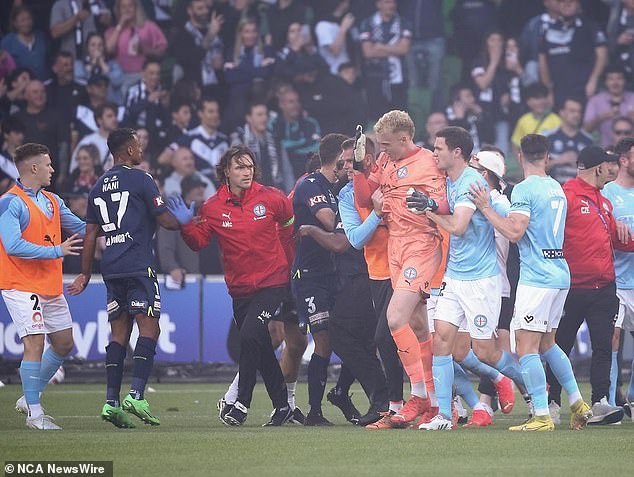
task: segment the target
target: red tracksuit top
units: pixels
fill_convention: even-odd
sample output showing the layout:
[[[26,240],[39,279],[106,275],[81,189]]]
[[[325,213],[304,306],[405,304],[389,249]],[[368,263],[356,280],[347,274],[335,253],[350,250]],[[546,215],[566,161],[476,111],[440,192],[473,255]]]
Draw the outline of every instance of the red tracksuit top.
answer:
[[[615,274],[613,249],[628,251],[634,251],[634,241],[630,240],[626,246],[620,243],[617,236],[616,223],[612,213],[612,203],[601,194],[599,189],[578,177],[568,181],[563,187],[567,200],[567,210],[563,250],[571,272],[571,288],[578,288],[595,289],[604,287],[615,281]]]
[[[289,282],[293,251],[293,212],[291,203],[282,192],[275,188],[266,186],[253,182],[251,188],[246,190],[241,198],[235,195],[224,185],[204,203],[199,213],[193,221],[181,226],[181,235],[189,247],[197,251],[207,246],[213,234],[217,235],[222,254],[226,284],[230,295],[234,298],[249,296],[264,288],[287,286]]]

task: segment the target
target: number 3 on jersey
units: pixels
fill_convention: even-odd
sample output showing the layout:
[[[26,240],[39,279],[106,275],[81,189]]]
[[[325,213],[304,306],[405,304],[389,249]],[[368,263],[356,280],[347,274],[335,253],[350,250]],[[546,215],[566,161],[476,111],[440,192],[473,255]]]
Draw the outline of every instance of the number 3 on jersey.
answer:
[[[565,201],[563,198],[555,199],[551,200],[551,208],[557,210],[555,220],[553,224],[553,236],[557,237],[559,231],[564,209]]]
[[[117,216],[117,220],[116,224],[110,221],[108,209],[108,205],[104,199],[100,197],[95,197],[93,201],[95,206],[99,208],[100,214],[103,222],[102,226],[103,232],[110,232],[120,228],[122,220],[125,214],[127,208],[129,196],[129,191],[124,191],[122,192],[114,192],[110,194],[110,198],[113,203],[118,202]]]

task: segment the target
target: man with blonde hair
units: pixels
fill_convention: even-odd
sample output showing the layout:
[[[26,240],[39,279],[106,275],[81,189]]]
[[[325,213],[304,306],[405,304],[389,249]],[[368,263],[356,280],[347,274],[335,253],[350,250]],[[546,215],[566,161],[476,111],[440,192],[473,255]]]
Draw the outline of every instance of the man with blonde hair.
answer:
[[[371,207],[370,195],[380,187],[384,197],[382,217],[388,229],[388,254],[391,279],[394,292],[388,306],[387,315],[389,328],[397,347],[399,356],[411,383],[411,395],[409,401],[389,420],[393,427],[403,426],[421,416],[421,421],[429,421],[438,411],[431,369],[432,354],[427,319],[426,300],[429,296],[431,282],[441,262],[441,237],[436,225],[424,216],[407,207],[406,198],[414,189],[430,198],[430,204],[440,213],[448,213],[445,175],[439,171],[431,151],[416,146],[413,141],[415,130],[413,121],[405,111],[393,110],[383,115],[374,127],[381,153],[374,169],[367,179],[361,173],[354,176],[355,195],[360,206]]]

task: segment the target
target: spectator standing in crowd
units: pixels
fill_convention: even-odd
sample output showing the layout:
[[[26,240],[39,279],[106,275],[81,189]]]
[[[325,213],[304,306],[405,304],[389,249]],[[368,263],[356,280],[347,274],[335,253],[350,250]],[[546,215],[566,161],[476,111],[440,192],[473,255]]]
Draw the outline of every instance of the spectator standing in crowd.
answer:
[[[48,61],[49,45],[44,33],[33,28],[33,17],[29,8],[25,6],[18,6],[12,10],[11,17],[11,28],[12,32],[3,37],[0,43],[0,47],[11,55],[15,62],[17,67],[25,67],[29,68],[37,79],[44,81],[50,77],[50,73]]]
[[[324,59],[320,56],[312,42],[310,37],[305,35],[302,25],[298,22],[294,22],[289,25],[287,35],[287,41],[285,45],[278,53],[278,58],[275,71],[276,76],[281,80],[292,82],[308,72],[321,69],[327,69],[327,65]]]
[[[147,18],[142,6],[138,0],[116,0],[114,10],[116,21],[116,26],[108,28],[105,33],[106,45],[106,51],[121,67],[124,73],[124,78],[122,87],[124,95],[130,85],[138,81],[141,75],[141,71],[148,57],[161,57],[167,48],[167,40],[158,26]]]
[[[634,114],[634,92],[630,91],[626,91],[626,79],[624,70],[620,66],[609,65],[604,72],[605,91],[602,91],[596,94],[589,99],[585,110],[584,121],[584,130],[591,134],[598,129],[600,136],[600,143],[603,147],[613,144],[611,131],[615,118],[622,116],[627,116],[632,117]]]
[[[227,51],[233,51],[236,39],[235,33],[241,20],[250,19],[256,22],[259,32],[262,33],[262,29],[265,25],[263,19],[262,8],[259,3],[252,0],[232,0],[228,2],[216,2],[215,7],[224,20],[223,25],[220,31],[220,37]]]
[[[234,146],[224,153],[218,165],[217,175],[222,185],[217,194],[207,200],[194,220],[193,206],[187,207],[180,197],[169,199],[169,209],[181,222],[181,235],[191,249],[199,250],[208,244],[213,234],[218,235],[224,263],[225,278],[233,303],[234,319],[240,332],[240,346],[238,398],[222,417],[223,423],[237,427],[245,422],[256,382],[256,373],[260,371],[275,409],[267,426],[281,426],[292,417],[293,411],[287,401],[287,391],[283,375],[271,344],[268,322],[288,293],[289,266],[293,253],[293,211],[290,201],[277,189],[261,185],[255,181],[256,169],[255,159],[246,146]],[[263,216],[267,220],[252,220]]]
[[[218,97],[222,96],[221,74],[223,67],[223,44],[220,35],[224,20],[222,16],[214,12],[210,13],[206,0],[188,0],[187,5],[187,11],[188,19],[184,26],[178,28],[172,37],[169,46],[171,54],[182,70],[183,78],[187,80],[193,80],[201,87],[206,94],[212,94]]]
[[[579,152],[588,146],[593,145],[593,138],[581,129],[581,124],[583,105],[581,101],[572,98],[568,98],[563,100],[559,113],[561,121],[560,127],[550,133],[546,134],[550,144],[550,159],[547,165],[547,170],[550,176],[557,180],[561,185],[565,184],[568,180],[575,178],[577,174],[577,160]]]
[[[64,182],[62,189],[65,193],[80,194],[88,194],[103,172],[103,166],[101,152],[95,144],[85,144],[78,147],[74,155],[74,160],[76,167],[70,173]],[[85,219],[85,212],[83,216]]]
[[[107,139],[110,134],[118,128],[117,107],[111,103],[106,103],[97,107],[94,112],[94,119],[98,129],[93,133],[83,137],[77,145],[72,155],[69,170],[72,173],[78,165],[77,160],[77,155],[80,148],[86,145],[95,145],[98,150],[98,166],[100,170],[107,171],[112,167],[113,159],[107,145]]]
[[[257,24],[254,19],[247,18],[239,21],[233,50],[228,50],[224,65],[224,74],[227,85],[228,95],[226,113],[223,119],[223,125],[226,130],[230,131],[237,127],[243,119],[246,112],[249,100],[258,89],[261,97],[268,86],[268,81],[272,75],[275,58],[271,48],[262,44]]]
[[[611,130],[611,139],[610,144],[617,144],[621,140],[629,136],[633,136],[634,126],[632,120],[628,117],[617,117],[613,122]]]
[[[559,108],[565,98],[569,96],[588,99],[596,93],[599,79],[607,63],[608,55],[605,35],[593,21],[579,14],[579,0],[558,0],[559,16],[556,22],[543,31],[540,47],[539,58],[540,79],[548,88],[554,99],[555,106]]]
[[[325,9],[328,14],[315,25],[315,34],[319,53],[328,64],[331,74],[336,75],[338,72],[339,66],[350,61],[347,39],[350,29],[354,26],[355,18],[349,11],[350,4],[350,0],[328,0]]]
[[[17,67],[5,78],[4,83],[6,91],[3,95],[0,87],[0,116],[4,118],[22,109],[27,105],[24,96],[26,87],[31,80],[35,79],[32,72],[27,67]]]
[[[592,416],[587,424],[610,424],[621,421],[623,414],[622,408],[609,405],[607,400],[610,386],[611,346],[614,327],[614,318],[618,312],[613,251],[634,252],[634,240],[621,242],[622,227],[627,229],[627,225],[615,222],[610,201],[600,194],[606,182],[616,179],[619,156],[607,153],[598,146],[588,146],[579,153],[577,177],[567,182],[563,187],[567,201],[563,253],[570,268],[571,284],[564,308],[564,313],[556,332],[556,342],[567,356],[573,348],[579,328],[585,320],[589,329],[592,349],[590,380],[592,387]],[[559,413],[561,386],[548,367],[549,401],[556,422]]]
[[[631,90],[634,86],[634,0],[614,0],[612,10],[607,28],[608,45],[611,63],[619,66],[625,72],[627,87]]]
[[[618,358],[622,330],[634,333],[634,254],[615,250],[615,267],[617,291],[617,296],[619,300],[619,310],[612,342],[612,359],[610,381],[611,381],[609,403],[614,406],[618,387],[620,368]],[[603,195],[610,200],[614,207],[613,212],[615,219],[624,223],[629,227],[630,232],[634,232],[634,138],[630,136],[619,141],[615,147],[615,153],[619,158],[619,171],[616,179],[605,186],[603,190]],[[633,422],[632,411],[634,411],[634,359],[632,365],[632,372],[626,396],[627,403]]]
[[[0,195],[4,194],[13,184],[19,177],[18,172],[13,159],[17,148],[23,144],[24,140],[25,126],[14,117],[10,117],[3,120],[1,124],[1,129],[3,141],[0,151]]]
[[[436,133],[441,130],[448,126],[448,122],[447,117],[444,112],[440,111],[436,111],[431,113],[427,118],[425,125],[425,138],[422,145],[425,148],[433,151],[434,147],[434,143],[436,138]]]
[[[163,154],[170,144],[174,143],[183,135],[187,133],[192,119],[192,106],[187,102],[181,99],[176,99],[172,91],[170,98],[170,108],[171,123],[165,131],[165,138],[159,138],[158,150]],[[159,156],[158,163],[161,164],[161,156]]]
[[[266,43],[272,46],[275,51],[279,51],[284,45],[287,39],[287,33],[291,24],[296,23],[300,23],[302,33],[308,42],[310,39],[310,27],[313,23],[313,11],[307,4],[306,0],[277,0],[277,2],[268,9],[267,19],[268,31],[265,37]]]
[[[509,139],[510,135],[509,114],[511,109],[517,110],[521,104],[520,89],[521,66],[516,52],[506,51],[506,42],[500,31],[494,31],[485,36],[482,50],[474,61],[471,76],[478,90],[478,103],[482,107],[484,116],[494,123],[494,142],[506,155],[510,149]]]
[[[91,76],[86,86],[86,97],[77,106],[74,112],[73,122],[71,124],[71,135],[77,137],[72,137],[71,142],[75,143],[80,139],[98,130],[98,126],[94,117],[95,110],[107,103],[107,94],[109,82],[108,77],[104,76]],[[125,108],[122,106],[117,108],[117,119],[123,119]]]
[[[460,127],[467,130],[471,135],[473,142],[473,148],[475,152],[479,151],[481,144],[493,142],[494,131],[494,127],[491,123],[491,119],[488,115],[488,111],[484,110],[476,100],[475,96],[471,88],[464,84],[458,84],[453,88],[451,93],[452,101],[446,109],[446,115],[449,125]]]
[[[406,109],[408,84],[405,58],[410,49],[412,34],[410,20],[397,14],[397,0],[376,0],[377,12],[362,22],[360,38],[361,42],[366,91],[369,100],[370,114],[373,118],[379,117],[388,110],[395,109],[401,110]]]
[[[282,181],[281,166],[275,140],[271,132],[267,130],[267,126],[269,119],[268,109],[265,103],[253,102],[249,106],[245,117],[246,121],[244,125],[237,128],[235,132],[231,134],[231,145],[243,144],[247,146],[253,153],[260,175],[258,181],[265,185],[282,187]]]
[[[6,51],[0,49],[0,79],[5,79],[16,67],[15,61],[11,55]]]
[[[200,126],[190,130],[176,141],[176,144],[172,144],[171,148],[175,149],[178,146],[183,146],[189,148],[193,153],[196,160],[196,170],[201,173],[213,182],[216,187],[220,185],[219,180],[216,175],[216,168],[221,157],[229,147],[227,136],[218,130],[220,123],[220,113],[218,101],[210,98],[203,98],[200,103],[198,109],[198,117],[200,121]]]
[[[191,150],[185,147],[179,147],[173,154],[171,160],[172,173],[163,181],[163,192],[166,197],[170,197],[174,195],[180,195],[186,197],[182,190],[183,181],[187,178],[191,178],[204,185],[204,191],[203,200],[207,199],[217,191],[209,179],[196,171],[195,164],[195,160]]]
[[[543,0],[543,4],[545,12],[533,17],[525,24],[519,37],[520,55],[525,70],[524,85],[540,81],[539,68],[539,52],[541,40],[545,31],[556,22],[558,15],[558,0]]]
[[[163,88],[160,79],[160,61],[156,58],[147,58],[143,66],[142,77],[139,81],[130,86],[127,92],[125,102],[125,115],[122,123],[134,128],[145,127],[154,135],[161,136],[165,135],[164,129],[169,117],[166,105],[169,98],[169,91]]]
[[[200,274],[200,256],[186,244],[179,232],[162,228],[158,229],[156,237],[157,243],[157,254],[161,271],[170,275],[172,286],[178,288],[184,286],[187,274]],[[178,195],[182,195],[185,204],[188,208],[193,206],[194,212],[198,212],[208,196],[205,192],[207,186],[197,174],[184,177],[180,185]],[[168,195],[167,190],[164,195]],[[193,156],[191,160],[193,165]]]
[[[75,80],[81,84],[87,84],[92,77],[100,76],[107,77],[109,82],[108,96],[108,100],[117,104],[123,104],[123,97],[121,92],[121,88],[123,81],[123,71],[116,61],[108,59],[105,54],[105,43],[102,35],[96,32],[88,35],[87,38],[83,56],[75,60],[74,67],[74,72]]]
[[[77,106],[82,100],[85,95],[84,87],[74,80],[73,67],[73,59],[70,53],[64,51],[60,51],[54,55],[52,66],[53,75],[49,80],[45,81],[47,100],[47,106],[55,111],[59,114],[58,119],[66,124],[70,123]]]
[[[445,54],[445,36],[442,0],[400,0],[399,9],[403,17],[409,19],[412,23],[412,36],[411,45],[407,58],[407,66],[411,86],[423,86],[428,89],[431,95],[431,111],[438,111],[444,107],[444,95],[441,80],[442,65]]]
[[[495,0],[456,0],[454,7],[451,13],[454,29],[455,42],[462,65],[462,79],[465,80],[469,77],[471,63],[476,56],[486,33],[495,29],[499,28],[498,22],[497,5]]]
[[[56,184],[61,184],[68,173],[69,150],[68,137],[69,133],[65,125],[59,119],[54,111],[46,107],[47,99],[44,84],[38,80],[32,80],[25,89],[25,97],[27,104],[25,109],[15,114],[16,118],[26,127],[24,138],[24,142],[35,142],[46,145],[50,151],[50,156],[53,163],[53,167],[57,172]]]
[[[298,93],[292,87],[287,87],[278,92],[278,104],[280,113],[269,121],[268,128],[276,142],[277,149],[281,160],[284,190],[289,191],[293,188],[295,181],[305,173],[305,166],[308,155],[317,151],[319,147],[319,141],[321,134],[320,126],[315,119],[305,114],[299,99]]]
[[[521,139],[528,134],[542,134],[553,130],[560,126],[561,122],[560,118],[554,113],[550,111],[551,107],[548,90],[542,83],[532,83],[525,88],[524,93],[524,99],[529,111],[520,117],[515,126],[511,139],[513,154],[518,157]]]
[[[73,61],[84,57],[87,52],[83,49],[89,36],[97,31],[97,20],[103,27],[111,25],[111,11],[99,0],[56,0],[51,10],[50,19],[50,34],[53,40],[58,40],[60,50],[71,54]]]

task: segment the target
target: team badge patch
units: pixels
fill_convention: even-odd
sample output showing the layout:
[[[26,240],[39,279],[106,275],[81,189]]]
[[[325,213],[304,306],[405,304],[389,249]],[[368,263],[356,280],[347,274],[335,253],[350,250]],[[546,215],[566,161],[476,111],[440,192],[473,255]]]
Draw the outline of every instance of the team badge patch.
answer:
[[[266,207],[261,203],[257,203],[253,208],[253,212],[256,217],[262,217],[266,215]]]
[[[474,319],[474,325],[479,328],[482,328],[486,326],[487,324],[487,320],[486,316],[482,315],[477,315]]]
[[[403,274],[406,279],[411,281],[417,277],[417,273],[416,269],[412,267],[409,267],[404,270]]]
[[[402,179],[406,177],[408,173],[408,170],[406,166],[403,166],[398,169],[397,170],[397,177],[400,179]]]

